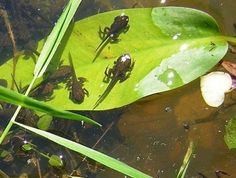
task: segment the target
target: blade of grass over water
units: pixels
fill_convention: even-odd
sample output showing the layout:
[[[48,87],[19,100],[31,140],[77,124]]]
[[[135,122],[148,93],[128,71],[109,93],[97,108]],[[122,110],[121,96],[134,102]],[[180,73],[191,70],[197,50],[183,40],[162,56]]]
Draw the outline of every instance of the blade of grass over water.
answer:
[[[181,166],[176,178],[184,178],[188,167],[190,162],[191,157],[193,153],[194,145],[192,141],[191,141],[189,145],[188,149],[186,153],[183,161],[182,166]]]
[[[31,82],[25,94],[27,96],[31,89],[34,83],[38,77],[42,76],[51,60],[57,48],[61,41],[61,40],[65,33],[67,28],[77,9],[82,0],[70,0],[61,16],[60,17],[57,23],[53,29],[46,42],[43,48],[35,67],[34,73],[34,77]],[[11,127],[21,108],[21,106],[18,106],[15,112],[7,126],[2,134],[0,138],[0,145],[9,131]]]
[[[55,27],[54,27],[45,44],[38,59],[37,63],[35,67],[34,74],[35,76],[40,77],[42,76],[51,60],[56,51],[56,50],[60,43],[76,11],[78,7],[81,2],[81,0],[70,0],[68,4],[63,13],[57,22]]]
[[[49,105],[31,98],[15,92],[11,90],[0,86],[0,100],[5,102],[10,103],[17,105],[18,105],[34,110],[41,112],[43,112],[57,117],[71,119],[69,120],[74,120],[83,121],[88,123],[95,124],[101,126],[100,124],[84,116],[67,111],[61,110],[56,107],[49,106]]]
[[[135,178],[150,178],[152,177],[148,175],[141,172],[140,171],[133,168],[124,163],[117,160],[104,154],[87,147],[59,136],[55,135],[51,133],[34,128],[15,122],[14,123],[28,130],[48,139],[58,144],[68,148],[94,160],[104,165],[122,173]]]

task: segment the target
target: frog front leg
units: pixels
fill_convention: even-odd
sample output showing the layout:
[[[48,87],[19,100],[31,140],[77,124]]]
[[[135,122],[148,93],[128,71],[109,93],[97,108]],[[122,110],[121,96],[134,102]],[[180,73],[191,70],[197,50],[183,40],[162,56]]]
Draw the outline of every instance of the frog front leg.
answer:
[[[120,78],[120,82],[122,82],[128,78],[130,77],[132,69],[133,69],[135,62],[136,61],[132,62],[129,68],[126,73],[122,73]]]
[[[133,61],[130,66],[128,71],[131,72],[133,69],[135,62],[136,61]]]
[[[82,77],[78,77],[77,79],[81,86],[83,85],[83,83],[88,81],[86,78]]]

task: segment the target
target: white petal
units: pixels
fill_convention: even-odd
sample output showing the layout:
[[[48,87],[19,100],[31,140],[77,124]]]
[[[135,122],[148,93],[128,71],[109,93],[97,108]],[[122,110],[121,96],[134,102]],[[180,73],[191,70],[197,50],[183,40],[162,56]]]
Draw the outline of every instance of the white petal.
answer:
[[[200,81],[202,95],[205,101],[209,106],[216,107],[220,106],[224,101],[225,96],[225,92],[229,91],[232,85],[232,80],[231,76],[227,73],[217,71],[219,72],[212,72],[202,77],[201,78],[201,83]]]

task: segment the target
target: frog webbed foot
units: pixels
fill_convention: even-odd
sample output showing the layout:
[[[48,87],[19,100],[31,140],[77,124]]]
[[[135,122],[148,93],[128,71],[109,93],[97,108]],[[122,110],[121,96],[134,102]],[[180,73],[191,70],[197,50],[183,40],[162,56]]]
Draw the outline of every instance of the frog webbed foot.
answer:
[[[118,37],[118,36],[111,38],[110,43],[115,44],[120,42],[121,41]]]
[[[106,76],[104,76],[103,81],[105,83],[109,83],[110,80],[111,79]]]

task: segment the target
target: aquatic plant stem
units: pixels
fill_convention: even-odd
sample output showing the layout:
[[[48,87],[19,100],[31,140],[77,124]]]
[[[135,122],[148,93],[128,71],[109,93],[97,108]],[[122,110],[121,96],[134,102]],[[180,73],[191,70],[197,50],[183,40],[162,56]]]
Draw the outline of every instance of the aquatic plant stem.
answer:
[[[230,42],[234,44],[236,44],[236,37],[228,36],[222,36],[222,38],[228,42]]]
[[[18,106],[15,112],[14,113],[14,114],[11,119],[7,126],[3,132],[0,138],[0,145],[8,133],[14,123],[15,120],[17,116],[20,111],[20,110],[22,107],[23,106]],[[31,82],[28,88],[27,89],[26,93],[23,95],[27,96],[29,93],[34,83],[37,78],[37,76],[34,76],[34,77]]]
[[[13,52],[13,63],[12,74],[15,79],[15,76],[16,66],[18,59],[18,55],[17,57],[18,53],[17,55],[18,52],[17,48],[14,34],[12,29],[12,25],[11,24],[6,10],[0,9],[0,16],[2,16],[7,30],[8,34],[12,44]],[[14,83],[12,79],[11,89],[15,88],[14,87]]]

